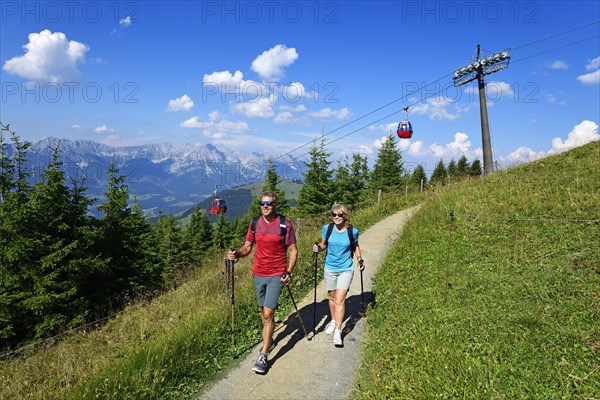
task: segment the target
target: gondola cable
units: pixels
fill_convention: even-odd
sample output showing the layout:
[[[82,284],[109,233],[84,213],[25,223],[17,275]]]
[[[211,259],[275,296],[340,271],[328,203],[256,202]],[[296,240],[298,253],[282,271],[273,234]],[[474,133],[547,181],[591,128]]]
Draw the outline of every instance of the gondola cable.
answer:
[[[384,105],[348,123],[333,130],[322,136],[323,137],[327,136],[357,121],[382,109],[396,102],[401,99],[413,94],[451,75],[449,74],[432,82],[414,91]],[[511,61],[513,64],[551,52],[587,41],[596,38],[600,37],[600,35],[596,35],[560,46],[523,58]],[[402,111],[402,109],[388,115],[352,131],[331,141],[327,142],[327,146],[335,142],[360,131],[372,125],[385,119]],[[408,108],[425,101],[429,98],[442,92],[446,89],[443,89],[435,93],[405,107]],[[563,32],[552,36],[553,38],[600,22],[599,21]],[[285,153],[281,156],[273,159],[281,158],[289,154],[314,142],[316,139]],[[519,46],[520,49],[531,44],[539,42],[548,39],[541,39],[530,43]],[[295,161],[310,153],[306,152],[296,157],[292,157]]]
[[[321,135],[321,139],[322,138],[326,137],[368,116],[389,106],[422,90],[423,90],[429,86],[438,82],[446,78],[452,74],[446,74],[438,79],[425,85],[420,88],[415,90],[385,104],[343,125],[338,127],[327,133]],[[315,142],[318,139],[314,139],[289,151],[277,157],[274,157],[273,160],[277,160],[286,156],[290,154]],[[378,122],[382,119],[380,119],[365,126],[366,128],[376,122]],[[399,112],[397,111],[389,115],[393,115]],[[299,157],[294,157],[295,160]],[[413,104],[418,104],[419,102]]]

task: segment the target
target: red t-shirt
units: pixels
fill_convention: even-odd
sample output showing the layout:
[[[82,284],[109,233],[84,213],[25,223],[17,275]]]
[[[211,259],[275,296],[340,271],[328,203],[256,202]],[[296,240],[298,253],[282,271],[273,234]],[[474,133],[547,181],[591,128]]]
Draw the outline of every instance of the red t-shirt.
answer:
[[[262,216],[258,218],[255,235],[253,235],[250,222],[247,233],[246,241],[255,242],[256,246],[253,264],[253,274],[259,276],[274,276],[283,274],[286,270],[287,266],[287,246],[296,243],[295,234],[291,222],[286,219],[285,222],[287,230],[286,232],[285,243],[281,240],[281,233],[279,223],[279,215],[268,223]]]

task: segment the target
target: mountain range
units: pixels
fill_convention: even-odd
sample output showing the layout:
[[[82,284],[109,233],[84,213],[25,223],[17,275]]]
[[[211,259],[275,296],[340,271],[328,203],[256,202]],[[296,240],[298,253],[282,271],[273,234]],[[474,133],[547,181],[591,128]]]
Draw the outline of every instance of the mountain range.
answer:
[[[37,181],[52,158],[53,149],[58,148],[68,184],[73,177],[86,176],[87,194],[103,202],[108,176],[107,172],[111,162],[115,162],[121,174],[127,176],[125,183],[128,187],[131,201],[136,200],[146,212],[155,217],[160,210],[165,214],[173,214],[190,208],[213,196],[220,191],[264,180],[269,166],[270,157],[264,154],[239,152],[198,143],[175,146],[167,143],[125,147],[115,147],[88,140],[69,140],[50,137],[31,144],[26,153],[27,158],[26,167],[33,171],[32,180]],[[288,156],[284,156],[271,161],[280,179],[300,181],[306,168],[305,162]],[[96,214],[96,208],[92,207],[91,213]],[[227,191],[229,197],[235,192]],[[7,153],[11,154],[10,144]]]

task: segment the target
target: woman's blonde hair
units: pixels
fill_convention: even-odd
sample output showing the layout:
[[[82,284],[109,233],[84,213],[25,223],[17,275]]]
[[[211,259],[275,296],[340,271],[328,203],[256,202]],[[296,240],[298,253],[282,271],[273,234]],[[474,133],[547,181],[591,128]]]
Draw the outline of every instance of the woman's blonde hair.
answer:
[[[350,225],[349,216],[349,212],[347,208],[344,204],[338,203],[334,203],[331,209],[331,213],[335,213],[342,214],[345,216],[345,227],[347,227]]]

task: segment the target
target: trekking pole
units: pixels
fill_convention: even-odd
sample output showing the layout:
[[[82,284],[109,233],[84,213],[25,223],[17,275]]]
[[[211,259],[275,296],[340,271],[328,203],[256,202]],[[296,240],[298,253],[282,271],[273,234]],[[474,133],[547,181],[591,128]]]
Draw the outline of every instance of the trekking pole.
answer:
[[[229,261],[226,257],[224,265],[224,292],[227,293],[228,291],[229,281],[229,277],[230,263],[230,259]]]
[[[361,283],[361,295],[362,311],[364,315],[365,309],[364,293],[363,278],[363,270],[364,260],[361,259],[359,262],[360,277]]]
[[[234,306],[235,302],[234,287],[234,270],[235,262],[234,260],[230,260],[231,268],[231,312],[232,320],[231,324],[232,346],[232,359],[236,358],[235,350],[234,337],[235,337],[234,332],[235,332],[234,327]],[[232,249],[232,251],[234,250],[236,249]]]
[[[301,325],[303,329],[306,338],[307,336],[308,338],[307,332],[304,325],[300,314],[293,296],[291,289],[290,289],[289,285],[284,285],[287,287],[288,291],[289,294],[295,309]],[[283,275],[285,278],[286,273],[284,273]]]
[[[317,285],[318,263],[318,251],[315,255],[314,277],[314,290],[313,311],[313,336],[317,335],[316,334],[316,309]],[[318,245],[318,241],[314,244]]]

